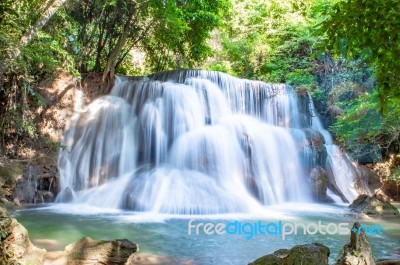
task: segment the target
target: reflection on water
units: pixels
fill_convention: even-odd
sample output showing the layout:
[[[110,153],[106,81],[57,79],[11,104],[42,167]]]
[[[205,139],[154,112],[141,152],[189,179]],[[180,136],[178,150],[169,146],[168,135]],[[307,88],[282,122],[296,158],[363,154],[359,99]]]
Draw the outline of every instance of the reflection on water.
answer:
[[[155,255],[168,256],[173,258],[193,260],[194,264],[246,264],[261,256],[282,248],[291,248],[296,245],[314,242],[321,242],[331,249],[330,263],[337,259],[339,251],[349,240],[349,236],[337,235],[331,236],[317,235],[290,235],[283,241],[280,236],[266,235],[255,235],[251,240],[247,240],[244,235],[209,235],[201,234],[188,236],[188,219],[195,219],[197,224],[202,221],[209,222],[230,222],[236,220],[272,222],[281,220],[288,222],[343,222],[354,223],[353,219],[344,216],[346,209],[343,205],[295,204],[287,204],[271,207],[266,207],[257,215],[229,214],[203,216],[189,216],[165,215],[98,209],[77,205],[57,205],[19,210],[15,214],[17,218],[28,230],[31,238],[36,245],[51,250],[61,250],[67,245],[85,236],[89,236],[95,239],[105,239],[126,238],[140,245],[140,252]],[[400,228],[398,218],[384,221],[369,221],[364,224],[381,224],[384,229],[384,235],[368,236],[375,258],[382,258],[390,256],[394,249],[400,245]]]

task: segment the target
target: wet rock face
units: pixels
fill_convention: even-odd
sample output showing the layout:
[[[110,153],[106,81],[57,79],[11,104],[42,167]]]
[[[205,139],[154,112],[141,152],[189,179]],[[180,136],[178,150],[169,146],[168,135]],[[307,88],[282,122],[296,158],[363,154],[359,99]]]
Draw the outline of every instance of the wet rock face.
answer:
[[[74,196],[73,192],[69,186],[62,191],[60,193],[57,199],[57,202],[68,203],[66,202],[71,202],[73,200]]]
[[[311,170],[310,177],[309,177],[312,190],[312,193],[315,200],[322,202],[327,202],[328,200],[326,192],[327,192],[327,178],[326,173],[324,169],[320,167],[318,167]]]
[[[325,141],[322,134],[320,132],[310,129],[304,129],[303,132],[305,133],[307,142],[306,145],[311,151],[312,155],[311,160],[313,161],[309,161],[309,165],[308,166],[312,168],[317,166],[324,167],[325,167],[326,163],[327,153],[325,145]]]
[[[328,258],[330,254],[329,248],[321,244],[317,243],[308,244],[300,245],[296,246],[289,250],[285,249],[278,250],[271,254],[262,257],[249,264],[250,265],[307,265],[328,265]]]
[[[371,196],[381,188],[383,184],[380,180],[380,178],[377,174],[367,167],[361,165],[357,165],[356,168],[357,173],[357,177],[355,182],[355,186],[359,194],[366,194]]]
[[[365,217],[384,216],[388,217],[393,216],[391,217],[399,216],[399,212],[396,207],[395,207],[387,201],[385,200],[383,196],[377,194],[370,196],[364,194],[359,196],[349,207],[352,213],[356,217]]]
[[[298,88],[296,89],[298,100],[298,105],[299,111],[301,114],[301,118],[300,116],[301,121],[300,123],[302,127],[309,127],[311,123],[310,106],[310,99],[308,93],[309,92],[305,89]]]
[[[363,229],[359,229],[361,225],[357,221],[353,226],[350,237],[350,242],[344,246],[343,250],[343,254],[337,261],[334,265],[375,265],[375,261],[373,260],[371,247],[368,241]]]
[[[39,159],[35,162],[39,165],[28,165],[25,171],[19,178],[17,181],[15,189],[11,197],[17,199],[21,203],[46,203],[53,202],[58,190],[58,179],[57,170],[52,159]]]

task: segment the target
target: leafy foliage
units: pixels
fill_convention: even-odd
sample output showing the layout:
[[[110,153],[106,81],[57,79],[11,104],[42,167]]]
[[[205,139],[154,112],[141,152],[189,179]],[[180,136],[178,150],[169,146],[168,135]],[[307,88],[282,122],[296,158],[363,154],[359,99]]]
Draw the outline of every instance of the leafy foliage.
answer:
[[[53,1],[37,0],[30,1],[26,0],[14,1],[5,0],[0,2],[0,61],[11,61],[3,76],[0,70],[0,108],[3,114],[0,120],[0,136],[2,140],[2,146],[11,141],[17,142],[22,138],[40,139],[36,129],[36,118],[34,110],[38,107],[44,107],[42,99],[36,88],[40,81],[56,76],[60,71],[66,71],[79,78],[80,74],[93,71],[101,72],[110,66],[112,74],[116,70],[121,74],[144,72],[152,70],[163,70],[178,67],[188,67],[208,56],[211,50],[208,45],[207,40],[211,30],[220,24],[224,13],[228,5],[226,0],[212,0],[168,1],[149,0],[129,1],[117,0],[113,1],[97,0],[67,1],[35,35],[28,45],[21,45],[22,39],[38,21],[42,14]],[[135,51],[144,55],[143,70],[133,69],[131,60],[135,57]],[[16,59],[10,60],[12,54],[17,54]]]
[[[378,146],[384,154],[393,153],[398,153],[400,149],[400,124],[398,120],[400,113],[400,102],[399,85],[400,63],[394,56],[400,52],[400,40],[397,32],[400,26],[399,18],[400,2],[392,0],[374,1],[352,0],[344,0],[336,3],[332,9],[318,26],[317,33],[327,35],[323,43],[325,49],[336,51],[338,56],[346,60],[345,65],[354,62],[360,62],[374,67],[377,81],[377,89],[367,91],[350,102],[342,102],[339,107],[344,111],[332,128],[340,141],[349,149],[362,151],[359,147],[364,144],[372,144]],[[354,71],[352,75],[363,75],[363,71]]]
[[[213,70],[221,70],[236,76],[273,82],[283,82],[311,89],[315,88],[316,82],[313,74],[316,60],[310,56],[314,53],[314,46],[320,41],[320,37],[314,36],[312,26],[317,17],[316,12],[318,0],[290,1],[262,1],[248,0],[246,1],[233,1],[233,7],[225,26],[215,37],[220,39],[221,47],[213,59],[208,62],[207,67]]]
[[[398,185],[400,185],[400,168],[398,167],[391,170],[391,174],[389,178],[389,179],[393,181]]]
[[[30,109],[45,105],[42,98],[36,90],[37,84],[43,79],[51,77],[62,69],[64,69],[78,76],[75,66],[74,58],[70,55],[67,34],[69,22],[64,19],[65,15],[61,9],[53,18],[54,19],[43,28],[27,46],[21,48],[21,53],[11,64],[4,76],[0,77],[0,93],[2,117],[0,119],[0,133],[3,147],[7,142],[16,141],[24,137],[35,139],[39,137],[37,133],[34,117],[34,115]],[[2,1],[0,5],[0,20],[3,26],[0,29],[0,60],[3,60],[18,47],[22,37],[27,31],[37,20],[46,2],[42,0],[34,1]],[[37,12],[32,12],[32,10],[37,10]],[[65,25],[65,27],[60,27],[60,25]]]
[[[79,77],[81,73],[107,71],[108,66],[120,74],[139,74],[176,68],[199,67],[226,72],[236,76],[273,82],[284,82],[310,91],[321,109],[334,109],[337,120],[330,129],[334,132],[341,144],[352,149],[364,144],[378,145],[385,153],[399,152],[399,137],[400,125],[398,121],[400,101],[399,88],[400,62],[396,57],[400,52],[400,41],[398,31],[400,27],[400,2],[396,0],[367,1],[363,0],[190,0],[131,0],[82,0],[67,2],[21,51],[21,55],[14,60],[5,75],[0,78],[0,94],[2,115],[0,125],[3,143],[12,138],[16,141],[22,137],[37,138],[34,113],[29,110],[45,106],[41,97],[35,89],[40,81],[55,75],[61,68]],[[2,0],[0,4],[0,61],[15,51],[21,39],[38,20],[49,1],[42,0],[22,1]]]
[[[385,154],[400,152],[400,122],[398,119],[400,112],[399,108],[400,102],[398,98],[390,101],[392,105],[388,105],[388,110],[383,116],[380,111],[379,93],[377,89],[370,93],[364,90],[352,100],[343,99],[342,101],[336,99],[336,103],[344,113],[338,117],[335,124],[331,128],[334,133],[338,136],[338,140],[348,149],[356,153],[360,156],[371,151],[370,149],[365,150],[362,145],[373,145],[378,146],[381,151]],[[364,88],[358,84],[357,89],[353,85],[349,91],[353,92]]]
[[[132,50],[140,51],[145,53],[146,61],[149,70],[163,70],[178,67],[188,67],[208,56],[210,51],[207,41],[211,30],[220,24],[227,2],[223,0],[213,1],[209,0],[173,1],[123,1],[84,0],[75,3],[68,8],[68,13],[75,23],[76,31],[71,34],[70,38],[74,40],[76,45],[75,50],[80,72],[94,71],[99,72],[103,71],[112,50],[116,45],[119,37],[124,30],[124,26],[128,20],[127,11],[134,2],[133,24],[129,29],[128,38],[117,59],[117,68],[122,64]],[[125,65],[122,69],[128,70]]]
[[[362,57],[367,58],[376,66],[378,84],[380,91],[381,100],[385,109],[387,105],[391,105],[392,97],[400,95],[399,83],[400,79],[400,61],[395,58],[400,52],[400,37],[398,33],[400,26],[399,11],[400,13],[400,2],[396,0],[366,1],[364,0],[344,0],[337,3],[333,10],[327,18],[321,25],[320,31],[327,35],[326,47],[329,49],[334,49],[338,51],[345,57],[350,59]]]

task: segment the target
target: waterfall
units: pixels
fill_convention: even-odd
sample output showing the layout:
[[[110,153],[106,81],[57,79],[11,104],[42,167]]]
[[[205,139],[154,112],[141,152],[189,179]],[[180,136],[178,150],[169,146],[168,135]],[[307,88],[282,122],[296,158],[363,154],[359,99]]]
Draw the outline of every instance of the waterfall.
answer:
[[[311,168],[317,166],[321,159],[315,159],[315,148],[309,145],[310,121],[308,112],[300,107],[298,96],[292,87],[282,84],[273,84],[236,78],[219,72],[196,70],[179,70],[159,73],[146,77],[118,77],[110,94],[94,100],[85,111],[75,114],[64,134],[63,149],[59,154],[60,192],[57,202],[84,203],[102,207],[161,213],[184,214],[242,213],[260,210],[260,206],[291,202],[310,202],[313,196],[308,176]],[[325,136],[327,144],[333,146]],[[335,151],[329,151],[332,158]],[[313,128],[324,133],[320,128]]]
[[[355,176],[357,175],[356,170],[350,161],[348,157],[338,146],[333,143],[332,137],[328,131],[324,129],[320,119],[315,111],[314,111],[315,115],[313,115],[312,120],[312,128],[317,131],[321,132],[324,138],[327,152],[327,163],[326,167],[331,170],[336,184],[348,202],[352,202],[358,195],[354,186],[355,180]],[[314,110],[314,105],[310,96],[310,109]],[[330,196],[336,198],[336,196]]]

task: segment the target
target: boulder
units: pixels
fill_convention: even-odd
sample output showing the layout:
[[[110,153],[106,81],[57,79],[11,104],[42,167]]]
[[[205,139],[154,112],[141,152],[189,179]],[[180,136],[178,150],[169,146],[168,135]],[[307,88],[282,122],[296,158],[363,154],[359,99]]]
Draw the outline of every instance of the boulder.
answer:
[[[307,162],[310,164],[306,165],[311,168],[319,166],[324,167],[326,163],[327,153],[325,146],[325,141],[323,135],[319,132],[308,128],[303,130],[306,138],[306,142],[304,147],[308,147],[310,149],[311,153],[310,161]]]
[[[39,190],[36,192],[36,196],[35,203],[50,203],[54,201],[54,194],[52,192],[48,191]]]
[[[371,196],[377,192],[378,190],[382,188],[383,184],[380,180],[380,177],[373,171],[367,167],[359,164],[356,164],[355,168],[357,172],[356,177],[355,183],[355,187],[359,195],[360,194],[366,194]]]
[[[139,250],[139,246],[126,239],[118,239],[109,241],[99,240],[95,240],[89,237],[83,237],[77,242],[67,246],[64,252],[48,255],[46,258],[53,261],[48,261],[49,264],[58,265],[79,265],[102,264],[116,265],[119,264],[126,264],[131,255]]]
[[[372,196],[364,195],[359,195],[359,197],[355,200],[353,202],[349,207],[351,209],[352,215],[359,218],[366,217],[380,216],[391,217],[399,216],[399,212],[396,207],[395,208],[390,202],[386,201],[384,197],[381,195],[376,194]]]
[[[322,202],[327,202],[328,200],[327,193],[326,195],[327,189],[327,178],[326,173],[324,169],[320,167],[312,168],[309,178],[313,196],[315,200]]]
[[[37,248],[33,245],[29,239],[28,232],[22,225],[18,223],[16,219],[10,217],[6,210],[0,207],[0,228],[3,240],[2,239],[1,244],[6,248],[8,253],[13,253],[8,257],[0,257],[0,263],[4,261],[6,265],[13,262],[17,262],[21,264],[43,264],[46,250]],[[3,258],[9,260],[2,260]]]
[[[71,202],[74,198],[74,193],[70,187],[66,187],[63,191],[60,192],[56,200],[56,202],[60,202],[64,203]]]
[[[276,251],[272,254],[267,255],[260,258],[249,264],[250,265],[317,265],[328,265],[328,258],[330,254],[329,248],[321,244],[317,243],[312,243],[310,244],[298,245],[289,250],[285,249],[281,249]]]
[[[364,229],[359,229],[361,225],[357,221],[353,226],[350,237],[350,242],[343,247],[343,253],[341,257],[337,261],[334,265],[375,265],[375,261],[373,260],[371,247],[368,241]]]

